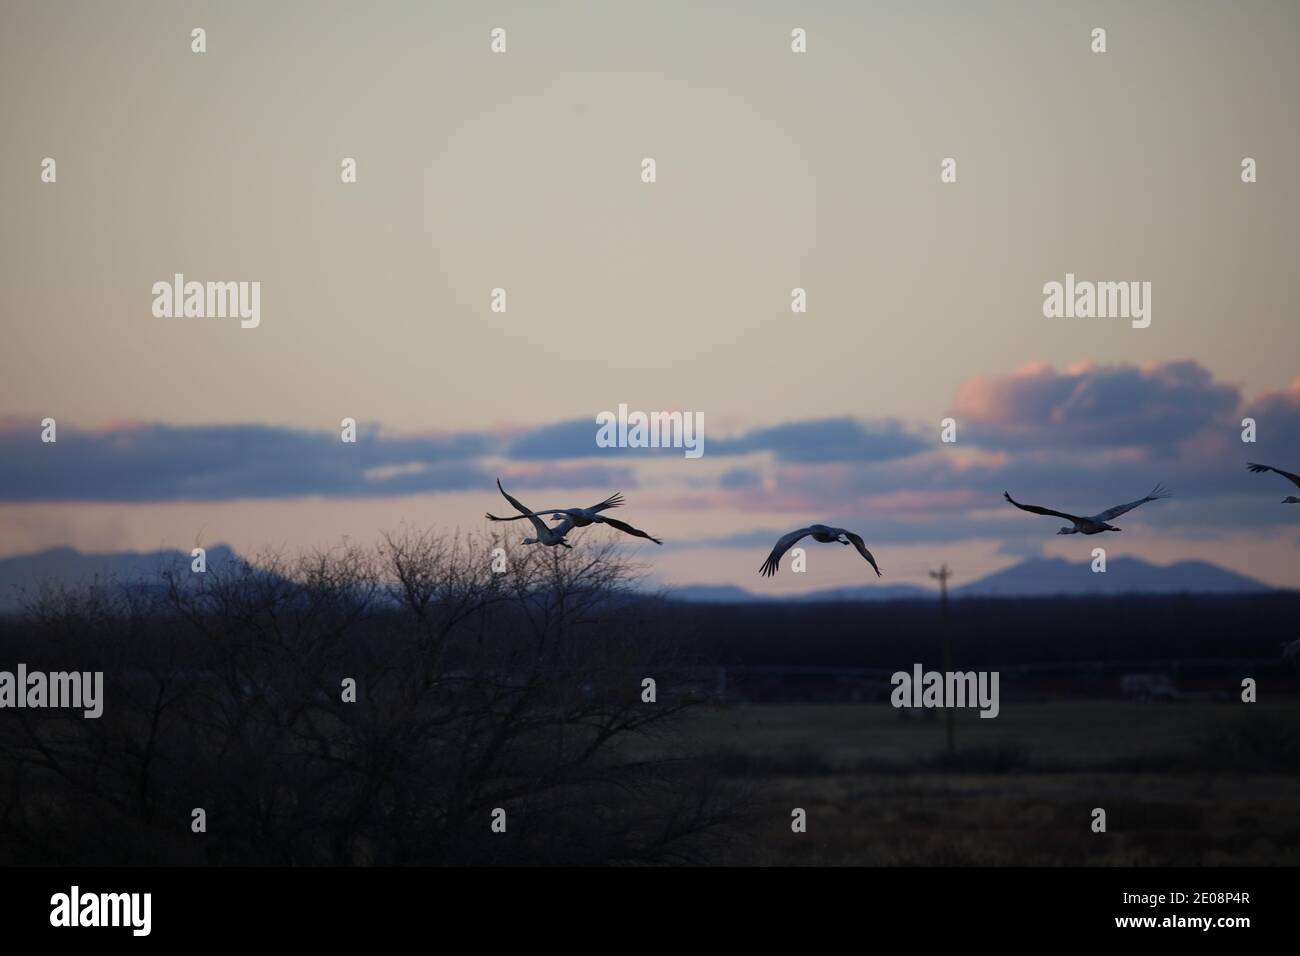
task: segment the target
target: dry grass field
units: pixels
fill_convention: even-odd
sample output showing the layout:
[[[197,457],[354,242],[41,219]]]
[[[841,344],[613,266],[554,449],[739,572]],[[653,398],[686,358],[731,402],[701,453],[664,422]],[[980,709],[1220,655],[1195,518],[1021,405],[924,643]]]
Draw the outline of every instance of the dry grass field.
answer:
[[[974,711],[956,712],[954,757],[947,756],[944,716],[931,721],[903,720],[888,704],[752,705],[701,708],[685,730],[693,752],[746,793],[754,812],[746,834],[725,861],[788,864],[946,865],[1295,865],[1300,862],[1300,702],[1250,705],[1216,702],[1073,701],[1006,705],[998,719],[980,720]],[[792,834],[789,815],[796,806],[807,810],[808,833]],[[1107,810],[1107,833],[1090,831],[1092,808]]]

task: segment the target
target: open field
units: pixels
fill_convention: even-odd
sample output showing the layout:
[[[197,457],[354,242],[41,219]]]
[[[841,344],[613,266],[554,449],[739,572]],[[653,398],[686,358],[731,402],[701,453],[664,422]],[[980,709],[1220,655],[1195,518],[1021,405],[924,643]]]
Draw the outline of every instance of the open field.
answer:
[[[972,710],[956,713],[956,755],[946,757],[944,715],[932,721],[902,720],[888,704],[785,705],[712,707],[694,713],[687,731],[692,750],[749,795],[755,812],[747,841],[737,846],[732,862],[866,864],[1296,865],[1300,860],[1300,701],[1267,704],[1076,702],[1006,706],[997,719],[980,720]],[[792,834],[789,823],[794,806],[808,811],[808,833]],[[1107,833],[1095,835],[1089,827],[1094,806],[1107,810]]]
[[[943,659],[933,608],[870,607],[873,639],[863,642],[847,606],[804,608],[801,628],[749,607],[711,609],[697,622],[688,608],[628,593],[629,567],[609,551],[525,552],[505,582],[457,542],[418,532],[392,539],[378,554],[346,549],[290,563],[178,572],[159,588],[52,592],[24,618],[0,622],[0,657],[34,672],[103,674],[102,715],[88,720],[79,708],[31,703],[0,719],[0,861],[16,864],[343,865],[782,863],[936,864],[1294,864],[1300,861],[1300,693],[1275,637],[1289,629],[1297,598],[1208,601],[1176,598],[1105,603],[1075,632],[1048,624],[1081,616],[1058,601],[984,602],[961,608],[960,665],[1000,673],[999,717],[983,720],[978,709],[897,711],[888,702],[891,668]],[[211,809],[210,839],[192,839],[192,809]],[[1257,679],[1261,704],[1242,704],[1236,690],[1244,674]],[[791,809],[807,812],[808,832],[791,833]],[[499,810],[509,815],[509,840],[489,825]],[[1091,832],[1095,807],[1107,811],[1107,832]],[[658,700],[644,698],[646,674],[657,678]],[[947,714],[954,714],[955,748],[947,750]]]

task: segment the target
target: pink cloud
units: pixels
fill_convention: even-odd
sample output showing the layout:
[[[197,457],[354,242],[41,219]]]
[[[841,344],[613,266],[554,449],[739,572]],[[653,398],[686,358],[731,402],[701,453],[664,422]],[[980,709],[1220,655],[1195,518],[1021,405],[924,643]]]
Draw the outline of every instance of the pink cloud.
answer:
[[[1103,366],[1083,362],[1059,371],[1044,363],[1031,363],[1008,375],[975,377],[959,385],[953,403],[954,418],[971,429],[967,434],[974,443],[993,446],[1065,447],[1131,447],[1165,451],[1188,437],[1225,420],[1237,409],[1241,396],[1234,386],[1216,382],[1209,371],[1194,361]]]

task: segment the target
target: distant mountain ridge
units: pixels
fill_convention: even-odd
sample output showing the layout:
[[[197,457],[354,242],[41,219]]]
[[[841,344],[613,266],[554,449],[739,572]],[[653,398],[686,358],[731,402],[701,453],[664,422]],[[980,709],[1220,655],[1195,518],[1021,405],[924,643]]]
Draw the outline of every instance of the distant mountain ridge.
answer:
[[[11,613],[20,609],[25,598],[34,597],[41,587],[48,584],[71,586],[111,580],[125,584],[157,583],[161,570],[179,565],[188,567],[192,559],[189,551],[169,550],[138,552],[84,553],[70,547],[59,547],[39,552],[0,559],[0,613]],[[206,560],[208,568],[218,568],[240,561],[234,550],[222,543],[206,548]]]
[[[1039,597],[1138,594],[1240,594],[1269,592],[1276,589],[1247,576],[1201,561],[1186,561],[1160,566],[1137,558],[1121,557],[1110,560],[1105,573],[1093,573],[1090,562],[1073,563],[1061,558],[1033,558],[950,590],[953,597]],[[689,602],[735,603],[753,601],[807,602],[900,600],[937,597],[937,590],[909,585],[867,585],[824,589],[793,595],[766,595],[731,585],[692,585],[669,589],[670,596]]]
[[[1106,573],[1092,573],[1090,562],[1075,564],[1061,558],[1041,558],[1029,560],[954,589],[956,596],[1025,596],[1194,593],[1201,594],[1239,594],[1271,591],[1276,589],[1252,578],[1203,561],[1182,561],[1167,565],[1157,565],[1133,557],[1118,557],[1108,561]]]
[[[1030,597],[1184,593],[1207,594],[1243,594],[1273,591],[1271,586],[1204,561],[1185,561],[1161,566],[1128,556],[1110,559],[1106,573],[1092,573],[1089,562],[1073,563],[1061,558],[1034,558],[951,589],[952,597]],[[191,562],[189,551],[126,552],[87,554],[67,546],[29,554],[0,559],[0,613],[13,613],[45,583],[75,585],[110,579],[127,584],[156,582],[161,569]],[[937,591],[916,585],[870,584],[816,590],[794,595],[768,595],[735,585],[686,585],[667,589],[668,597],[685,602],[710,603],[872,601],[934,599]],[[218,544],[207,549],[208,567],[217,568],[241,560],[229,546]]]

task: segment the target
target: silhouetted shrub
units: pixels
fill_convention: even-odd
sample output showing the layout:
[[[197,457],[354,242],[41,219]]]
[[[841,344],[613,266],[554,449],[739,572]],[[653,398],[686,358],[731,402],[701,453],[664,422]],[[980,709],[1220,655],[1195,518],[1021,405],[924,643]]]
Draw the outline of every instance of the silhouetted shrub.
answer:
[[[712,772],[696,764],[631,757],[627,743],[671,730],[673,718],[696,698],[670,686],[681,659],[661,617],[630,596],[634,570],[609,547],[533,548],[509,554],[506,573],[491,572],[490,542],[405,532],[371,552],[350,546],[289,562],[275,555],[196,575],[186,564],[167,570],[156,588],[48,589],[33,602],[23,623],[0,631],[5,661],[24,661],[30,669],[104,671],[104,716],[89,720],[65,711],[14,710],[0,722],[0,864],[388,864],[668,862],[697,859],[725,837],[734,811]],[[661,681],[659,703],[641,702],[643,677]],[[207,833],[191,833],[191,810],[206,810]],[[495,808],[506,810],[506,833],[490,829]],[[343,680],[355,680],[356,702],[343,701]]]

